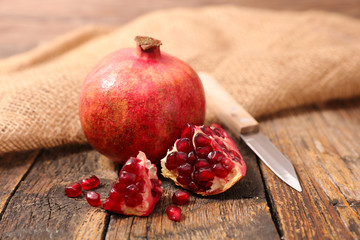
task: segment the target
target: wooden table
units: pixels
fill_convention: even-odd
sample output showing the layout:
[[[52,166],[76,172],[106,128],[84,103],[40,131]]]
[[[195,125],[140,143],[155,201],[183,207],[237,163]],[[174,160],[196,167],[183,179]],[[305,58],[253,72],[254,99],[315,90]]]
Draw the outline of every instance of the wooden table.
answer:
[[[259,120],[263,132],[293,163],[299,175],[303,190],[302,194],[297,192],[278,179],[242,142],[237,142],[248,166],[248,172],[245,178],[225,193],[212,197],[191,196],[189,204],[183,207],[183,220],[179,223],[172,222],[166,218],[165,209],[170,203],[172,193],[177,189],[170,181],[163,179],[164,194],[152,215],[144,218],[110,214],[102,209],[89,206],[83,196],[77,199],[67,198],[64,194],[64,183],[74,181],[95,174],[101,179],[101,185],[97,191],[105,197],[117,174],[118,167],[87,146],[65,146],[37,151],[7,154],[0,157],[0,239],[63,239],[67,238],[86,239],[123,239],[127,238],[156,239],[176,238],[183,239],[360,239],[360,98],[345,101],[335,101],[320,105],[303,107],[278,113]],[[93,0],[79,1],[66,0],[58,1],[0,0],[0,57],[6,57],[29,49],[58,35],[88,23],[99,23],[113,25],[120,25],[143,13],[156,9],[177,6],[196,6],[220,3],[233,3],[241,6],[300,11],[310,9],[318,9],[336,12],[360,18],[360,2],[356,0],[322,0],[318,1],[256,0],[202,0],[195,2],[191,0],[176,1],[162,0],[149,1],[111,0],[97,1]]]

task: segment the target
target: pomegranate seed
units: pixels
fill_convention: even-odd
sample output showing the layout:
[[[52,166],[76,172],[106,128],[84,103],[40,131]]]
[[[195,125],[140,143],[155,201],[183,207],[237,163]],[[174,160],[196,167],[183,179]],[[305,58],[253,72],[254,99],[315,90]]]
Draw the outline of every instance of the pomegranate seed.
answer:
[[[199,170],[201,168],[210,167],[210,164],[204,159],[199,159],[198,163],[197,161],[195,165],[194,164],[195,170]]]
[[[176,143],[176,147],[177,151],[182,152],[188,153],[187,154],[193,150],[192,144],[190,140],[191,139],[186,138],[183,138],[179,139]]]
[[[185,125],[182,130],[181,137],[181,138],[185,138],[192,139],[192,137],[194,133],[194,125],[192,125],[188,123],[186,124]]]
[[[128,171],[121,171],[120,175],[118,180],[124,184],[128,185],[135,182],[136,180],[136,174],[127,172]]]
[[[145,186],[146,182],[144,180],[140,180],[140,181],[136,183],[137,188],[138,186],[139,192],[144,193],[145,191]]]
[[[214,164],[212,168],[213,170],[213,171],[217,177],[225,178],[229,173],[229,170],[225,169],[221,163],[216,163],[218,164]]]
[[[77,197],[81,194],[82,190],[81,184],[79,183],[74,183],[72,184],[71,184],[65,187],[65,194],[69,197],[73,198]]]
[[[179,175],[186,176],[191,176],[191,175],[193,171],[193,166],[190,164],[188,163],[186,163],[178,167],[178,171]]]
[[[188,176],[183,176],[179,175],[177,178],[177,180],[180,184],[185,185],[185,186],[190,184],[191,180],[192,179]]]
[[[187,162],[192,165],[194,165],[196,161],[196,158],[195,153],[196,152],[192,151],[188,154],[188,158]]]
[[[205,134],[206,134],[210,136],[214,135],[213,134],[212,129],[209,127],[205,125],[200,128]]]
[[[218,124],[214,123],[213,125],[212,123],[212,129],[215,134],[220,137],[225,138],[230,138],[230,137],[222,127]]]
[[[141,203],[143,199],[141,195],[139,194],[135,196],[131,196],[125,195],[125,204],[130,207],[134,207],[140,204],[141,204]]]
[[[86,194],[86,199],[88,203],[92,206],[99,206],[101,205],[100,194],[95,192],[96,191],[91,191]]]
[[[176,161],[176,165],[179,166],[187,162],[187,154],[183,152],[176,152],[175,157]]]
[[[210,142],[211,144],[211,139],[205,135],[201,133],[198,133],[195,137],[195,146],[198,147],[204,147],[209,146]]]
[[[235,151],[231,150],[230,152],[229,150],[230,155],[233,157],[241,158],[240,154]]]
[[[214,140],[219,144],[222,149],[227,150],[227,148],[225,144],[222,140],[218,139]]]
[[[113,200],[114,201],[120,202],[124,200],[124,196],[118,192],[115,188],[112,188],[109,195],[109,199]]]
[[[152,190],[152,196],[155,197],[160,194],[161,195],[163,191],[162,192],[161,185],[161,181],[157,179],[151,179],[152,187],[151,192]]]
[[[97,177],[97,176],[94,175],[89,178],[83,179],[81,182],[82,188],[85,190],[90,190],[97,187],[99,185],[100,181]]]
[[[212,164],[216,163],[221,162],[221,160],[225,158],[225,155],[222,153],[218,151],[213,151],[208,154],[207,159],[210,164]]]
[[[179,207],[175,206],[169,206],[168,208],[167,206],[166,212],[169,219],[175,221],[179,222],[181,217],[181,209]]]
[[[212,150],[211,146],[207,146],[205,147],[198,147],[196,150],[196,156],[199,158],[207,158],[208,155]]]
[[[234,163],[229,159],[223,159],[221,163],[225,169],[229,170],[229,171],[234,167]]]
[[[165,164],[166,168],[170,170],[172,170],[176,168],[177,166],[175,157],[176,153],[177,152],[173,152],[169,154],[167,158],[167,160]]]
[[[125,194],[129,196],[137,196],[135,195],[139,194],[139,188],[134,184],[130,184],[132,185],[128,185],[126,188],[126,192]]]
[[[122,169],[127,172],[137,174],[139,173],[140,169],[139,162],[142,160],[132,157],[124,164],[124,165]]]
[[[189,188],[193,191],[198,191],[199,189],[199,188],[197,184],[195,182],[191,181],[188,185]]]
[[[118,189],[116,190],[122,191],[126,189],[127,185],[123,183],[122,183],[117,180],[118,181],[114,184],[114,188]]]
[[[198,171],[195,178],[195,174],[194,173],[194,178],[198,181],[202,182],[209,181],[214,180],[212,179],[216,176],[215,175],[210,168],[200,168]]]
[[[202,187],[201,188],[205,190],[210,188],[212,184],[212,182],[201,182],[198,184]]]
[[[185,191],[179,190],[177,191],[173,194],[172,200],[175,204],[182,205],[186,204],[189,200],[189,193]]]

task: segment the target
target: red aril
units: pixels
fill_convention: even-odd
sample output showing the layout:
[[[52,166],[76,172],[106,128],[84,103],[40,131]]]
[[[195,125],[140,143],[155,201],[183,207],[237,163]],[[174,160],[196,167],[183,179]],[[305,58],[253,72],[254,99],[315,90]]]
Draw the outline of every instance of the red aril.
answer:
[[[167,149],[180,135],[182,126],[188,122],[195,124],[203,124],[205,116],[205,100],[203,86],[197,74],[189,65],[174,57],[160,51],[161,41],[148,37],[136,37],[137,48],[122,49],[107,56],[97,64],[87,76],[83,84],[80,98],[79,111],[82,128],[88,141],[92,147],[111,159],[123,164],[131,156],[137,154],[139,150],[144,152],[153,163],[157,163],[166,153]]]
[[[77,197],[81,194],[82,190],[81,184],[76,182],[76,183],[71,184],[65,187],[65,194],[69,197],[73,198]]]
[[[97,177],[97,176],[94,175],[89,178],[83,179],[81,182],[82,188],[85,190],[90,190],[97,187],[99,185],[100,181]]]
[[[169,219],[175,221],[179,222],[181,217],[181,209],[179,207],[175,206],[169,206],[168,208],[167,206],[166,212]]]
[[[120,172],[118,180],[113,185],[108,197],[103,204],[104,209],[113,212],[126,215],[148,216],[153,211],[156,204],[162,194],[161,183],[157,176],[157,167],[148,160],[143,152],[139,152],[136,158],[132,157],[125,163]]]
[[[173,194],[172,201],[176,204],[180,205],[184,205],[184,204],[188,203],[189,199],[189,193],[185,191],[179,190],[177,191]]]
[[[246,165],[235,143],[221,126],[217,124],[213,124],[209,127],[205,125],[201,126],[186,124],[183,129],[181,134],[181,138],[176,141],[173,147],[168,150],[167,154],[161,161],[162,171],[162,175],[173,180],[177,185],[201,195],[214,195],[226,191],[245,175],[246,171]]]
[[[94,191],[89,191],[88,193],[87,191],[86,198],[87,202],[92,206],[100,206],[101,204],[100,194]]]

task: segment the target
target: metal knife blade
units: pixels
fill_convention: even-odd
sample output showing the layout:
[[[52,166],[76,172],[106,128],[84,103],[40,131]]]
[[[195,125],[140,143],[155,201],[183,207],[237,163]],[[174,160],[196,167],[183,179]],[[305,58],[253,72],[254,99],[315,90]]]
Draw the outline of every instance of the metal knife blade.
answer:
[[[302,189],[295,170],[291,162],[259,131],[258,122],[241,106],[236,101],[210,74],[202,72],[198,73],[198,74],[203,84],[205,91],[207,104],[214,109],[217,116],[232,132],[242,139],[263,162],[282,180],[290,186],[301,193]]]

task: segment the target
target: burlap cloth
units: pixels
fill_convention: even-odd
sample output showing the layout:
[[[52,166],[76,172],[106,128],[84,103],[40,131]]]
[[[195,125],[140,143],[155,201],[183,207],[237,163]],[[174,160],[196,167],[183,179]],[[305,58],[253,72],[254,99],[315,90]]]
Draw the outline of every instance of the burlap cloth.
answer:
[[[80,126],[78,115],[78,99],[82,81],[87,73],[98,60],[116,49],[136,46],[133,40],[136,35],[148,35],[162,40],[163,45],[161,49],[187,62],[196,70],[207,71],[213,74],[224,87],[252,114],[256,117],[286,108],[336,99],[350,98],[360,94],[360,21],[343,16],[321,12],[283,12],[249,9],[230,6],[212,6],[202,8],[165,10],[148,14],[116,29],[95,26],[87,27],[72,32],[28,52],[0,61],[0,153],[11,151],[57,146],[61,144],[86,142]],[[211,118],[213,113],[208,108],[207,119]]]

